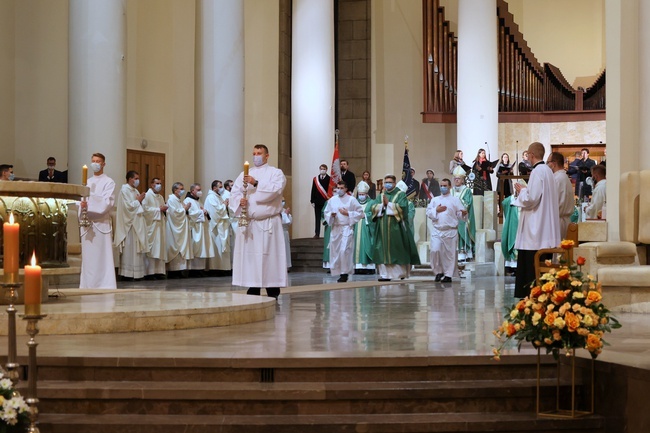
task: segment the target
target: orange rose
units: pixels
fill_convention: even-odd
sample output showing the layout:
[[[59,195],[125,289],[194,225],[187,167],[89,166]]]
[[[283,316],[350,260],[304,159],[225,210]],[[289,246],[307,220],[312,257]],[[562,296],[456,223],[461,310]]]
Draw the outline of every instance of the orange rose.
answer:
[[[509,323],[507,329],[507,333],[508,337],[509,337],[515,334],[516,330],[513,324]]]
[[[536,286],[531,289],[530,296],[532,298],[537,298],[542,292],[541,288],[538,286]]]
[[[587,337],[587,341],[586,348],[591,352],[593,352],[599,350],[603,345],[602,341],[601,341],[600,337],[594,334],[589,334]]]
[[[576,315],[571,312],[567,312],[564,318],[566,326],[570,332],[575,332],[578,328],[580,325],[580,320]]]
[[[565,280],[569,279],[570,275],[570,271],[566,269],[562,269],[556,274],[556,278],[559,280]]]
[[[544,321],[545,323],[550,326],[553,326],[554,322],[557,317],[557,314],[555,313],[549,313],[545,316]]]
[[[548,282],[543,285],[541,289],[543,293],[548,293],[553,291],[555,287],[555,283],[553,282]]]
[[[552,295],[551,299],[554,304],[559,305],[565,302],[567,298],[567,295],[565,291],[554,291]]]
[[[589,291],[587,295],[587,298],[585,302],[587,305],[601,301],[602,297],[602,296],[599,292],[595,291]]]
[[[586,258],[579,256],[576,261],[576,262],[578,266],[582,266],[585,265],[586,261]]]
[[[575,244],[574,241],[570,240],[562,240],[560,246],[562,248],[567,250],[573,248]]]
[[[526,301],[522,299],[522,300],[519,301],[516,306],[516,309],[521,312],[522,311],[524,311],[526,305]]]

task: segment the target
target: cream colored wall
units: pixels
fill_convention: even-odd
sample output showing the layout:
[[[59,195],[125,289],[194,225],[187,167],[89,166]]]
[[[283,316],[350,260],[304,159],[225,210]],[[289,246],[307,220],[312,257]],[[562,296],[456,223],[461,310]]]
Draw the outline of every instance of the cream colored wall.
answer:
[[[146,151],[166,154],[166,190],[171,191],[172,182],[180,181],[187,185],[194,182],[194,88],[195,0],[129,0],[127,4],[127,149],[142,150],[141,141],[147,139]]]
[[[507,0],[509,8],[533,53],[541,63],[550,63],[560,68],[569,83],[590,86],[596,77],[606,66],[604,41],[605,25],[605,0],[547,0],[543,1]]]
[[[389,2],[380,1],[371,3],[372,12],[371,92],[372,166],[370,170],[374,178],[380,178],[386,173],[390,172],[401,175],[404,147],[404,136],[409,135],[409,153],[412,166],[416,168],[417,179],[424,178],[426,169],[433,169],[440,178],[446,172],[456,146],[456,125],[432,124],[424,124],[420,114],[423,109],[422,48],[422,2],[406,0],[397,0]]]
[[[14,17],[15,13],[15,2],[12,0],[0,1],[0,132],[0,164],[9,163],[14,163],[15,148],[14,147],[14,130],[15,72],[15,37],[14,33],[15,25]]]
[[[14,103],[15,127],[14,145],[15,149],[14,163],[16,176],[37,179],[39,171],[45,168],[47,157],[54,156],[57,160],[57,169],[66,170],[68,137],[67,122],[68,68],[68,0],[32,0],[15,2],[15,99]]]
[[[245,155],[251,154],[253,144],[262,143],[269,147],[271,165],[278,166],[278,159],[279,79],[279,0],[244,0],[245,44]]]

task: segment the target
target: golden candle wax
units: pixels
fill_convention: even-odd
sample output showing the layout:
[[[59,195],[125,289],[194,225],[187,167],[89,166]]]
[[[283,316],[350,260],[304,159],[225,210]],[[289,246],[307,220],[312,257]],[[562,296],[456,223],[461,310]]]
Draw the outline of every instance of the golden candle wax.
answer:
[[[244,176],[248,176],[249,172],[249,162],[247,161],[245,161],[244,165],[244,169],[243,174]]]
[[[41,300],[42,276],[41,267],[36,264],[35,252],[32,257],[31,264],[24,267],[24,278],[25,294],[24,298],[25,312],[26,315],[41,315]]]
[[[4,240],[3,244],[4,248],[4,277],[6,283],[18,283],[19,255],[19,224],[14,222],[13,212],[10,216],[9,222],[5,222],[3,226],[3,232]]]
[[[85,165],[83,165],[82,170],[82,185],[86,185],[87,184],[88,172],[88,167]]]

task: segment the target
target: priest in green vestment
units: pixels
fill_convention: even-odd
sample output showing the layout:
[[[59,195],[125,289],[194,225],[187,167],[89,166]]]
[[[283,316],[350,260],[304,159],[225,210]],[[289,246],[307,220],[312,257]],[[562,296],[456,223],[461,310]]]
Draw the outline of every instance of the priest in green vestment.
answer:
[[[354,256],[355,270],[355,274],[375,274],[375,265],[372,261],[372,250],[373,246],[372,235],[372,231],[374,224],[371,220],[370,210],[375,201],[370,198],[368,194],[370,189],[369,185],[364,181],[360,181],[355,189],[355,194],[357,199],[364,211],[364,218],[357,222],[354,227],[355,245]]]
[[[473,258],[476,232],[475,217],[473,207],[473,191],[465,185],[466,172],[461,167],[457,167],[453,172],[454,184],[453,195],[459,198],[468,212],[468,221],[459,221],[458,228],[459,235],[458,248],[459,252],[464,251],[467,259]]]
[[[501,247],[504,258],[505,271],[506,275],[514,275],[517,265],[517,251],[515,248],[515,242],[519,219],[519,207],[515,206],[511,206],[511,202],[514,196],[510,196],[502,201],[502,207],[504,216],[503,229],[501,239]]]
[[[411,265],[421,264],[413,236],[408,225],[408,197],[396,185],[396,177],[388,174],[384,179],[384,191],[377,197],[376,202],[371,207],[371,217],[375,224],[373,239],[374,243],[372,257],[373,261],[377,266],[377,271],[379,275],[379,281],[388,281],[392,279],[403,279],[409,276]]]

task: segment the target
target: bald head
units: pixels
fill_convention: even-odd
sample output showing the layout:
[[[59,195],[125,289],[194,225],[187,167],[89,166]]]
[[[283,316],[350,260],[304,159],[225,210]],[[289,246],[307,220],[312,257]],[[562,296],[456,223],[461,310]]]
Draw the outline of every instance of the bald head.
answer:
[[[531,163],[535,164],[540,161],[543,161],[545,152],[544,144],[537,142],[533,142],[535,143],[530,144],[528,149],[529,157]]]

